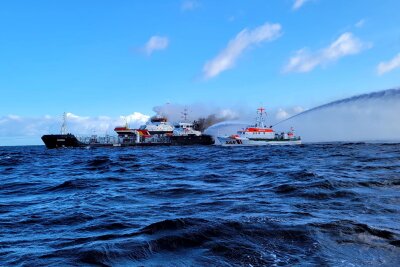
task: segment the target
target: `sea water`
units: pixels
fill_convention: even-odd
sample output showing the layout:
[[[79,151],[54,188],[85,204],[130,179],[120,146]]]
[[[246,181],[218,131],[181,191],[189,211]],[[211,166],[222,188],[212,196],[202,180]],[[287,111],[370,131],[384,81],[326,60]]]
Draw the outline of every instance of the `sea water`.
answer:
[[[0,147],[0,266],[261,266],[400,266],[400,144],[340,143],[325,143],[296,146],[240,147],[196,146],[178,147],[149,147],[48,150],[41,146],[31,147]]]

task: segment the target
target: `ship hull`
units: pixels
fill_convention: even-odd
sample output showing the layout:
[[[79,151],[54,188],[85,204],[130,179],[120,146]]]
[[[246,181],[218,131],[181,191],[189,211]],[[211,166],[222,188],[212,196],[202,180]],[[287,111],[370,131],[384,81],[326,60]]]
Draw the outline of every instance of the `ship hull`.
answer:
[[[213,145],[214,143],[214,139],[209,135],[203,135],[199,136],[193,135],[190,135],[186,136],[171,136],[170,138],[172,146],[173,145]]]
[[[163,141],[147,142],[114,142],[116,143],[107,142],[107,143],[91,141],[92,142],[82,142],[77,139],[73,134],[67,134],[65,135],[46,135],[42,136],[42,140],[48,149],[62,148],[75,147],[91,147],[95,148],[106,147],[120,147],[143,146],[165,146],[198,145],[211,145],[215,143],[212,137],[208,135],[196,136],[173,136],[165,138]]]
[[[302,143],[300,139],[292,139],[294,140],[289,139],[263,140],[240,139],[236,139],[228,137],[217,137],[219,142],[219,145],[226,146],[258,146],[279,145],[299,145]]]
[[[84,146],[74,135],[70,134],[62,134],[56,135],[43,135],[41,139],[43,141],[47,148],[51,149],[55,148],[70,147],[80,147]]]

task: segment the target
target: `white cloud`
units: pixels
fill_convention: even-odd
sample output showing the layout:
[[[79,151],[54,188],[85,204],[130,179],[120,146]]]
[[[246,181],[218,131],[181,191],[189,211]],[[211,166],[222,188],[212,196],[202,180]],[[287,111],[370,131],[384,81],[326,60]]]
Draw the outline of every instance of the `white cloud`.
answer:
[[[143,124],[149,120],[150,116],[137,112],[133,112],[135,113],[125,116],[120,116],[120,120],[121,119],[129,123],[138,123]]]
[[[355,27],[360,28],[362,28],[365,24],[366,20],[364,19],[362,19],[358,21],[355,25]]]
[[[196,9],[200,6],[200,3],[198,1],[194,0],[186,0],[182,2],[181,6],[181,10],[184,11],[190,11]]]
[[[18,120],[16,121],[21,120],[21,117],[17,115],[8,115],[7,117],[11,120]]]
[[[382,75],[395,69],[400,67],[400,53],[390,60],[391,61],[383,62],[379,63],[377,67],[377,73],[380,75]]]
[[[218,75],[222,72],[233,67],[236,61],[241,54],[248,48],[253,45],[261,43],[265,41],[270,41],[275,39],[279,37],[281,33],[281,24],[272,24],[266,23],[252,30],[245,29],[238,33],[235,38],[229,41],[227,47],[220,52],[215,58],[207,62],[206,63],[203,68],[203,76],[207,79],[212,78]]]
[[[285,109],[281,108],[280,108],[276,111],[275,115],[275,119],[279,121],[286,119],[302,112],[306,109],[300,106],[295,106],[293,107]]]
[[[151,55],[154,51],[159,50],[163,50],[167,48],[169,44],[169,40],[167,37],[157,36],[152,36],[145,45],[144,47],[144,51],[147,55]]]
[[[276,117],[277,120],[282,120],[290,117],[289,113],[285,110],[281,108],[279,108],[277,112],[275,117]]]
[[[117,118],[113,118],[106,116],[91,117],[85,116],[79,116],[71,113],[67,113],[67,125],[70,131],[74,133],[87,134],[93,132],[106,133],[113,133],[114,126],[121,125],[125,125],[126,122],[132,127],[134,128],[139,126],[146,122],[150,116],[142,114],[138,112],[135,112],[132,114],[124,116],[120,116]]]
[[[302,6],[307,2],[310,0],[295,0],[293,4],[292,9],[296,10],[300,8]]]
[[[358,38],[354,37],[352,33],[348,32],[343,34],[331,44],[327,47],[318,51],[314,52],[310,52],[308,49],[304,48],[297,51],[294,56],[290,58],[288,63],[284,68],[284,72],[308,72],[312,70],[316,67],[320,65],[325,65],[329,63],[337,60],[345,56],[352,55],[359,53],[363,50],[371,47],[371,44],[364,43],[360,40]]]
[[[66,119],[77,120],[86,120],[91,118],[89,117],[84,117],[76,115],[72,113],[68,113],[70,112],[66,113]]]

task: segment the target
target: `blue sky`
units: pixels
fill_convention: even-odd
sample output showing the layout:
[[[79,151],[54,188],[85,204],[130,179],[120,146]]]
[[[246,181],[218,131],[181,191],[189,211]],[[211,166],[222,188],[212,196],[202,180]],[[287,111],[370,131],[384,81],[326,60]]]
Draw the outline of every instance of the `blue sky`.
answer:
[[[239,106],[256,107],[261,103],[273,109],[296,106],[308,108],[347,96],[399,86],[400,82],[400,2],[396,0],[335,0],[248,0],[213,1],[209,0],[87,1],[15,1],[0,2],[0,127],[11,116],[38,118],[48,115],[57,116],[65,111],[84,116],[105,116],[116,117],[136,112],[151,115],[154,106],[167,102],[185,104],[199,103],[232,108]]]

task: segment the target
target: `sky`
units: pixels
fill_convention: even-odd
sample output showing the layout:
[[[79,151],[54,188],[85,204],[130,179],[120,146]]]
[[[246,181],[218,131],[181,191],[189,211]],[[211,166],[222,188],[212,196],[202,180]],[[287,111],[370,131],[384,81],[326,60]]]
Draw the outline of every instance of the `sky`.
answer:
[[[304,110],[342,98],[369,92],[398,87],[400,83],[400,17],[397,13],[400,8],[399,0],[267,0],[178,0],[114,1],[88,0],[30,1],[15,0],[0,2],[0,145],[27,144],[40,144],[40,135],[59,131],[61,113],[67,112],[69,118],[87,131],[103,131],[128,118],[134,124],[140,124],[154,114],[153,107],[167,103],[213,107],[219,111],[253,109],[261,105],[271,110]]]

